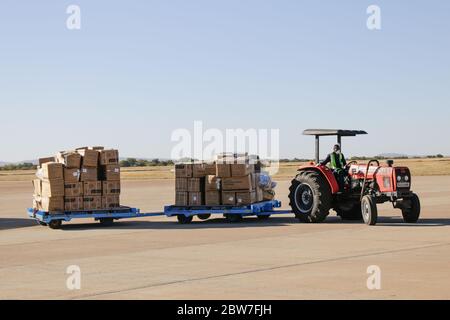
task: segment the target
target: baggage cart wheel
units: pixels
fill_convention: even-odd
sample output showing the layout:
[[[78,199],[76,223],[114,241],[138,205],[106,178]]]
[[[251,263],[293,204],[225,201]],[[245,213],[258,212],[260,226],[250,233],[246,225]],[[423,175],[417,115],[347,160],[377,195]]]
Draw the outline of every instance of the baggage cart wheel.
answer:
[[[232,223],[236,223],[242,221],[243,217],[241,215],[237,214],[226,214],[225,217],[228,222]]]
[[[200,220],[206,220],[210,218],[211,216],[211,214],[200,214],[198,215],[197,215]]]
[[[271,215],[270,214],[268,215],[257,215],[257,218],[260,220],[265,220],[269,219]]]
[[[192,222],[193,218],[193,216],[177,215],[177,219],[180,224],[188,224]]]
[[[39,225],[44,226],[48,226],[48,224],[44,222],[40,221],[38,221]]]
[[[48,225],[51,229],[57,229],[61,228],[62,222],[62,220],[51,220]]]
[[[110,226],[114,224],[114,219],[112,218],[100,218],[99,220],[101,225],[104,226]]]

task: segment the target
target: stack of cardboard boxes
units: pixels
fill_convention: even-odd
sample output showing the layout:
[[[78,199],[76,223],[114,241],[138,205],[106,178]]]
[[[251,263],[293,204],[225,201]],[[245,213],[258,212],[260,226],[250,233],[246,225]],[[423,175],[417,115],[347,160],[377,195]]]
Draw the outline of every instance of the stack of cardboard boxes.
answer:
[[[261,173],[259,165],[251,164],[247,160],[233,158],[231,159],[221,159],[214,162],[205,162],[183,163],[175,165],[176,187],[175,206],[214,206],[225,205],[236,206],[247,205],[265,200],[270,200],[264,198],[265,191],[261,186],[259,182]]]
[[[39,166],[37,174],[38,179],[33,180],[34,190],[34,209],[51,212],[111,209],[120,207],[120,177],[119,156],[117,150],[106,150],[102,147],[84,147],[71,151],[58,152],[55,157],[43,158],[39,160]]]

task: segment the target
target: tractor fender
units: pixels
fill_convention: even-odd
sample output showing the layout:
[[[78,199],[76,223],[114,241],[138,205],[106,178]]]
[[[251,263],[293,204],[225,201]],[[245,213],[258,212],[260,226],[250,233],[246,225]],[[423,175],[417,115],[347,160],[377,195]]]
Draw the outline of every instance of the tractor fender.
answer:
[[[298,172],[309,171],[314,171],[319,173],[325,178],[329,185],[332,194],[335,194],[339,192],[339,185],[332,171],[328,167],[324,166],[303,166],[298,169]]]

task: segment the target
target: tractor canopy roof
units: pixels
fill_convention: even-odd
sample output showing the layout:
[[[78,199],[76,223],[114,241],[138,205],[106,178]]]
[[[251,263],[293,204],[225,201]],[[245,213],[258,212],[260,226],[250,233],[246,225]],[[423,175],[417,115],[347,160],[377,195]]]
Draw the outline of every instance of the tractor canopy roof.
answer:
[[[353,130],[333,129],[308,129],[303,131],[303,135],[325,136],[354,136],[358,135],[367,134],[367,132],[366,131],[358,130]]]

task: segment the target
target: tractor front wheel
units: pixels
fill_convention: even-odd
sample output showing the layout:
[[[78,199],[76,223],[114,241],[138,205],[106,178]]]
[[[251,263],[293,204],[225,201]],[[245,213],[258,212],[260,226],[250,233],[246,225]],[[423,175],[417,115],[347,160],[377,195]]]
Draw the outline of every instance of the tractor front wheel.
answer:
[[[330,210],[332,197],[330,187],[323,177],[318,172],[312,171],[303,171],[297,175],[295,179],[292,180],[291,184],[289,197],[290,201],[290,205],[297,218],[302,222],[315,223],[323,222],[328,215]]]
[[[410,201],[410,206],[411,207],[402,209],[402,213],[404,221],[404,222],[409,223],[415,223],[418,221],[420,214],[421,210],[421,206],[419,198],[417,194],[413,193],[412,196],[409,201]]]
[[[377,207],[375,199],[371,196],[367,195],[362,198],[361,204],[361,208],[362,214],[364,221],[367,225],[375,225],[377,222],[378,215],[377,211]]]

